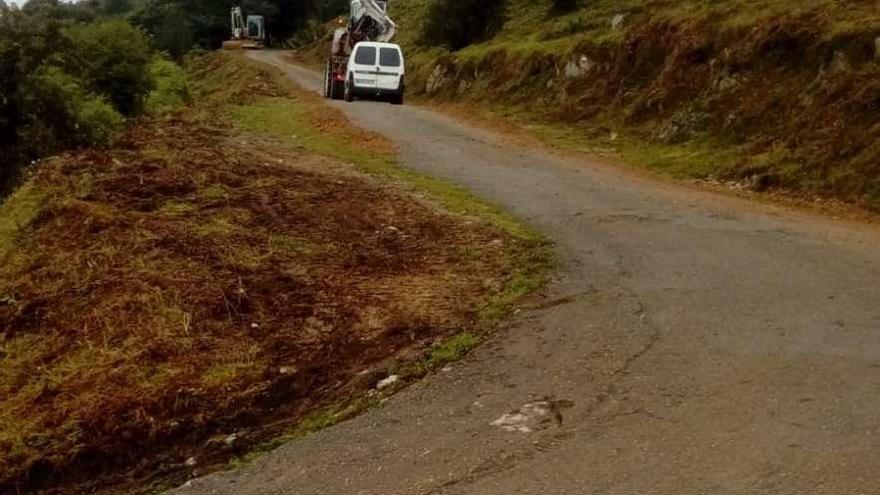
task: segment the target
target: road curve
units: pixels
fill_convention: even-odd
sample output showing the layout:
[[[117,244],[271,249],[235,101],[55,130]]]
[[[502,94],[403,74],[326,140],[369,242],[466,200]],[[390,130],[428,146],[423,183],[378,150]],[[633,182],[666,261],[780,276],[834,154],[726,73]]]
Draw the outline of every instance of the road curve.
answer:
[[[631,177],[592,163],[518,147],[503,138],[422,108],[362,102],[335,104],[357,124],[384,134],[398,144],[404,164],[462,185],[497,202],[548,234],[556,242],[562,267],[543,295],[546,304],[522,311],[489,342],[450,370],[429,377],[362,416],[285,446],[244,468],[192,481],[174,494],[670,494],[875,494],[880,485],[880,234],[870,229]],[[281,68],[301,87],[318,90],[319,74],[283,63],[278,52],[251,53],[252,57]],[[523,415],[505,416],[509,428],[491,424],[516,409]],[[526,406],[549,396],[560,402]],[[530,414],[563,420],[531,421]]]

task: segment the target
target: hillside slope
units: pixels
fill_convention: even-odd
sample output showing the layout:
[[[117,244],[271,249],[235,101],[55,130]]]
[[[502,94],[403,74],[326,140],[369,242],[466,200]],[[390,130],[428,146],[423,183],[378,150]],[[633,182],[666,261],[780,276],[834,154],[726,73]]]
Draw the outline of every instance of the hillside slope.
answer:
[[[213,55],[196,64],[191,77],[201,104],[167,117],[135,123],[118,146],[108,150],[84,150],[45,160],[21,189],[0,205],[0,493],[138,493],[150,491],[153,481],[181,483],[196,473],[205,473],[268,443],[344,419],[384,395],[375,393],[364,403],[349,404],[393,371],[404,381],[468,350],[478,340],[477,333],[525,289],[520,273],[531,265],[507,256],[527,252],[519,233],[491,221],[490,207],[450,187],[456,206],[473,210],[466,218],[437,206],[445,197],[425,179],[417,187],[393,180],[394,161],[391,147],[380,138],[346,127],[341,115],[332,133],[319,127],[328,113],[316,96],[292,94],[267,71],[236,57]],[[386,172],[372,176],[359,171],[362,165]]]
[[[564,15],[551,14],[550,1],[509,0],[507,25],[491,39],[452,53],[419,40],[428,0],[398,0],[392,7],[401,27],[401,40],[410,54],[410,91],[441,101],[486,103],[497,114],[539,127],[579,148],[617,150],[627,159],[680,177],[736,181],[756,189],[780,188],[813,196],[839,197],[873,208],[880,206],[880,65],[880,9],[875,2],[739,0],[718,3],[689,0],[621,1],[591,1]]]

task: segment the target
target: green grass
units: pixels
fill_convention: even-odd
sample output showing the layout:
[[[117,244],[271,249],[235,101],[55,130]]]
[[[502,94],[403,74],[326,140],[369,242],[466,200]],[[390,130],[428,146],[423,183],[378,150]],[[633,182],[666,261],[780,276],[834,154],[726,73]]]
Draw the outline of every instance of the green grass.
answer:
[[[230,461],[231,467],[239,467],[246,465],[284,445],[308,435],[337,424],[353,417],[368,409],[377,406],[385,395],[378,394],[371,396],[362,396],[321,409],[306,416],[294,427],[286,432],[272,438],[251,448],[249,452]]]
[[[217,184],[213,184],[200,190],[198,193],[202,198],[209,200],[219,200],[227,198],[228,194],[226,190],[223,185]]]
[[[159,57],[150,65],[150,72],[155,86],[148,96],[146,103],[147,113],[157,115],[173,111],[188,104],[190,100],[190,95],[185,72],[182,67],[171,61]]]
[[[434,346],[424,358],[411,363],[406,363],[397,373],[403,378],[404,382],[422,377],[428,373],[447,364],[460,360],[475,348],[483,341],[484,335],[466,331],[453,336]]]
[[[454,213],[481,218],[513,236],[526,240],[538,240],[542,237],[496,205],[476,197],[466,189],[447,182],[401,166],[393,154],[378,152],[373,148],[360,146],[345,136],[321,131],[315,128],[311,120],[311,112],[316,111],[307,104],[285,98],[263,98],[251,105],[233,105],[228,107],[229,114],[240,127],[270,135],[294,147],[301,147],[308,151],[354,164],[358,170],[381,178],[394,180],[409,186],[437,201],[446,209]]]
[[[31,183],[26,183],[4,200],[0,207],[0,263],[6,264],[11,256],[16,253],[17,243],[21,229],[30,224],[38,215],[48,193]]]
[[[315,248],[305,241],[292,236],[280,234],[276,234],[269,237],[269,251],[277,250],[285,252],[292,252],[306,256],[315,253]]]
[[[169,216],[180,217],[188,215],[196,211],[196,207],[190,203],[173,200],[167,202],[160,208],[160,212]]]

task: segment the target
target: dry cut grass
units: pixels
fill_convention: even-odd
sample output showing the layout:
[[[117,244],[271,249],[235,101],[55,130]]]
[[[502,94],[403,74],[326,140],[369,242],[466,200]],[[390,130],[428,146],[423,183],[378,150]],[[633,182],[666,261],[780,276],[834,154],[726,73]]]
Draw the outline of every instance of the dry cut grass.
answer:
[[[337,159],[237,130],[218,113],[191,108],[177,115],[136,125],[116,150],[72,153],[47,161],[24,188],[1,208],[10,214],[0,224],[0,391],[0,492],[40,488],[56,493],[74,493],[112,486],[138,491],[155,475],[190,472],[183,462],[194,456],[202,467],[227,460],[249,444],[265,440],[260,428],[277,420],[290,421],[371,385],[357,374],[393,360],[418,357],[438,341],[473,325],[483,301],[501,290],[513,269],[504,249],[511,235],[481,220],[452,215],[397,188],[358,173]],[[246,105],[258,99],[286,95],[264,72],[242,65],[246,73],[201,87],[203,100]],[[205,78],[226,68],[224,61],[213,58],[199,66]],[[239,431],[235,445],[209,440]]]

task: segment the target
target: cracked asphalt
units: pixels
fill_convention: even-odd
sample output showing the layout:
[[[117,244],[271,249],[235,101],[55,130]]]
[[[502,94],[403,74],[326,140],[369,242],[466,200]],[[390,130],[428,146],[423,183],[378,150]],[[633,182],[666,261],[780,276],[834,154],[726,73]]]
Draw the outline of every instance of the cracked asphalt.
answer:
[[[603,165],[520,146],[508,139],[423,108],[362,102],[336,104],[356,123],[395,140],[405,165],[462,185],[519,215],[554,239],[562,265],[552,283],[482,347],[450,370],[432,375],[358,418],[291,443],[243,468],[194,480],[174,494],[716,494],[872,494],[880,492],[880,238],[876,229],[702,192],[640,177]],[[561,404],[562,421],[530,421],[528,431],[491,425],[508,412],[541,413],[535,402]],[[276,51],[250,55],[281,68],[298,84],[313,91],[321,87],[319,74],[286,64]]]

